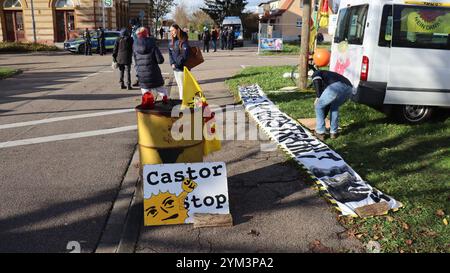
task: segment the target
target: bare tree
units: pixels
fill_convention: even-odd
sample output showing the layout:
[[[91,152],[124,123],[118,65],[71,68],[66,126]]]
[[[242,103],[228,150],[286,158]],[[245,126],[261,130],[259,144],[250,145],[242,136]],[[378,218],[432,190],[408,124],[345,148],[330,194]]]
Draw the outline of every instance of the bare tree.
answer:
[[[174,4],[174,0],[150,0],[150,8],[149,12],[151,16],[151,17],[155,19],[155,33],[157,33],[159,20],[169,13],[171,9]]]
[[[173,18],[178,25],[183,28],[188,26],[190,22],[189,14],[188,13],[188,9],[184,3],[178,4],[175,10]]]
[[[210,25],[214,24],[214,20],[205,12],[201,10],[197,10],[191,14],[190,24],[191,28],[197,31],[202,31],[204,26],[212,26]]]

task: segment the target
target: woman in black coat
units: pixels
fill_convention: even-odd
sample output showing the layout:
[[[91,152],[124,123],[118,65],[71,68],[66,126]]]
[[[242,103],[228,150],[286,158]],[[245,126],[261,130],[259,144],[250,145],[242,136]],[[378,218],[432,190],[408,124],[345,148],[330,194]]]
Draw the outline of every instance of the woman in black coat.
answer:
[[[124,84],[124,73],[126,69],[127,75],[127,84],[128,90],[131,90],[131,76],[130,72],[132,60],[133,46],[133,39],[127,29],[122,29],[120,33],[120,37],[116,40],[113,52],[113,59],[118,65],[120,72],[120,80],[121,88],[124,89],[127,87]]]
[[[164,80],[159,65],[163,63],[164,59],[159,49],[156,44],[156,39],[149,37],[147,28],[140,28],[137,33],[138,39],[134,50],[136,58],[136,65],[139,83],[142,93],[151,92],[154,96],[155,100],[158,94],[162,94],[166,98],[168,93],[164,87]]]

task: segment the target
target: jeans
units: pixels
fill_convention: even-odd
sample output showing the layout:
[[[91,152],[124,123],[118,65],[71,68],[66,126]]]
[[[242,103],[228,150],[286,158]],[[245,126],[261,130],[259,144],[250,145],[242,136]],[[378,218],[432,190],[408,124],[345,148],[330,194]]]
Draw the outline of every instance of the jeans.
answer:
[[[120,82],[123,86],[124,82],[124,73],[126,69],[127,77],[127,85],[130,86],[131,86],[131,74],[130,72],[131,68],[131,64],[127,65],[122,64],[118,64],[118,66],[120,73]]]
[[[217,50],[217,40],[214,40],[213,38],[212,42],[212,46],[214,50],[215,53]]]
[[[330,105],[330,134],[336,134],[338,130],[339,114],[339,107],[347,101],[351,97],[352,91],[352,87],[340,82],[336,82],[328,86],[324,91],[320,97],[315,107],[316,119],[316,133],[320,134],[324,134],[326,130],[325,125],[326,108]]]

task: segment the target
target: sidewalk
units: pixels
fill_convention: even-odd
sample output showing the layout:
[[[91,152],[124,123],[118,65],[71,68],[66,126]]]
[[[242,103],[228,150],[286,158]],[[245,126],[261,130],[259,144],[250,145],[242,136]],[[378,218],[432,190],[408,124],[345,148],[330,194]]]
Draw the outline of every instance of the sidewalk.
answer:
[[[164,252],[322,252],[332,249],[334,251],[361,251],[363,245],[355,238],[342,238],[338,235],[346,230],[337,223],[337,215],[327,203],[310,186],[303,182],[298,170],[287,162],[287,158],[282,151],[263,152],[260,148],[260,141],[223,141],[222,150],[207,157],[203,161],[224,161],[227,165],[230,209],[235,225],[229,228],[210,228],[194,229],[192,225],[149,227],[142,226],[135,251],[139,253]],[[234,99],[223,81],[237,72],[241,68],[238,63],[226,59],[226,55],[238,54],[241,64],[250,64],[255,58],[254,53],[247,52],[243,49],[238,49],[231,53],[223,52],[205,54],[206,61],[198,71],[193,72],[205,93],[209,104],[222,105],[234,104]],[[266,65],[263,60],[259,65]]]

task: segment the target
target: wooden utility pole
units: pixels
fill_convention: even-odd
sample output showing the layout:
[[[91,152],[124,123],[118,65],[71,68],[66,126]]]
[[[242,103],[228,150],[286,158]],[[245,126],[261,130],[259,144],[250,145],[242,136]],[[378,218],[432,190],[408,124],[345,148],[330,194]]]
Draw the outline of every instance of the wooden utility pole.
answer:
[[[307,81],[309,46],[310,35],[311,5],[311,0],[303,0],[303,13],[302,17],[301,38],[301,44],[299,68],[299,82],[298,80],[300,90],[306,89],[307,85]]]

